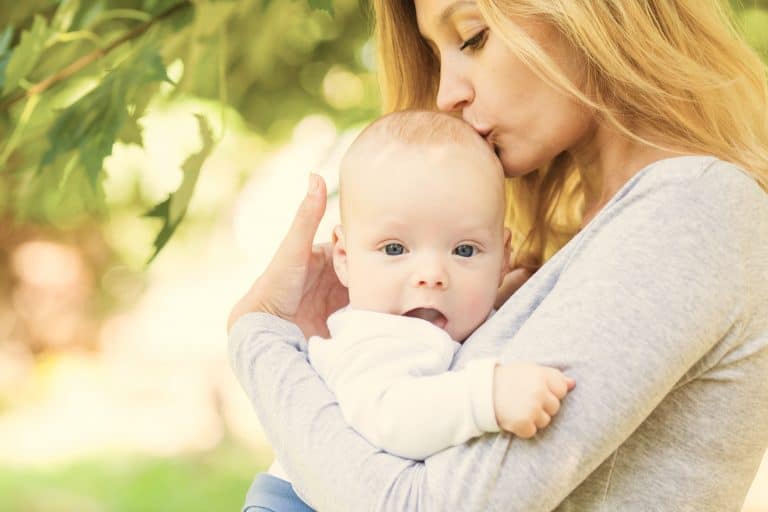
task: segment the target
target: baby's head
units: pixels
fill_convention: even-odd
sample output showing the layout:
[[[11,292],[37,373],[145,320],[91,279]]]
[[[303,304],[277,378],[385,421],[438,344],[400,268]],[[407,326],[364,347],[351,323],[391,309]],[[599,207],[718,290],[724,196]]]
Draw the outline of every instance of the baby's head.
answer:
[[[445,114],[422,111],[407,111],[387,115],[372,123],[355,140],[342,160],[340,172],[340,194],[341,224],[334,229],[334,266],[341,282],[348,288],[352,308],[423,318],[444,329],[454,340],[462,341],[489,316],[509,259],[509,232],[504,226],[505,204],[503,171],[490,146],[465,122]]]

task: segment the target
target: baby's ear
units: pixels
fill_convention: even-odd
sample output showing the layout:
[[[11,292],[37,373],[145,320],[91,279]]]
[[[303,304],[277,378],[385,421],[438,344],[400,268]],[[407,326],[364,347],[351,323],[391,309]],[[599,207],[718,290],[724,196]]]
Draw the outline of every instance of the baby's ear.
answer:
[[[346,287],[348,287],[348,274],[347,255],[344,234],[342,225],[336,225],[333,230],[332,235],[332,252],[334,269],[340,282]]]

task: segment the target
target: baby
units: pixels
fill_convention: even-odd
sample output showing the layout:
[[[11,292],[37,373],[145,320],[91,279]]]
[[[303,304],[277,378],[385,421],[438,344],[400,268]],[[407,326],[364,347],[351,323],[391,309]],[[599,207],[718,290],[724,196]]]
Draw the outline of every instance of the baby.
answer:
[[[527,439],[547,425],[574,382],[556,369],[522,363],[501,365],[493,358],[472,360],[464,368],[449,371],[454,355],[466,338],[492,314],[494,301],[510,260],[510,232],[504,227],[505,205],[503,170],[490,147],[467,123],[448,115],[432,112],[410,111],[386,115],[365,128],[342,159],[340,174],[341,224],[333,230],[333,262],[340,282],[349,289],[350,305],[331,315],[327,322],[332,339],[310,338],[308,359],[335,394],[346,421],[374,445],[395,455],[418,460],[487,432],[507,431]],[[270,469],[270,474],[288,480],[277,462]],[[260,503],[252,487],[248,505]]]

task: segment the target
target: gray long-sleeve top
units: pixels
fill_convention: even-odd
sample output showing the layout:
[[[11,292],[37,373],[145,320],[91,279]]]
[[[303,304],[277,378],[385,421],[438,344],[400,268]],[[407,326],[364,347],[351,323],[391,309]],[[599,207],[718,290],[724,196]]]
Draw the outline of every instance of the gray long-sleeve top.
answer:
[[[645,168],[630,180],[577,236],[548,261],[499,311],[467,340],[455,359],[452,368],[463,368],[470,359],[493,356],[559,367],[578,382],[550,426],[530,441],[505,434],[488,434],[417,462],[391,456],[370,445],[345,423],[333,396],[307,361],[306,342],[297,326],[267,314],[250,313],[237,320],[230,333],[229,348],[232,365],[298,494],[320,511],[472,511],[507,510],[738,511],[768,443],[768,195],[747,175],[732,165],[704,155],[664,159]]]

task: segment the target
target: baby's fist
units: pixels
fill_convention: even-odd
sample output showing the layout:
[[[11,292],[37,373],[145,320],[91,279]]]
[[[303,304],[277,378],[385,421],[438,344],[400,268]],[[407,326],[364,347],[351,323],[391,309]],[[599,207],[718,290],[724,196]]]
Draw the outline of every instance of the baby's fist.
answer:
[[[575,385],[575,381],[556,369],[529,363],[513,363],[506,365],[497,365],[494,371],[493,400],[497,423],[502,430],[510,432],[522,438],[531,438],[541,429],[545,428],[560,408],[561,401]]]

